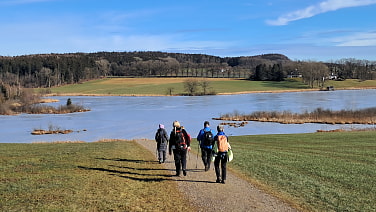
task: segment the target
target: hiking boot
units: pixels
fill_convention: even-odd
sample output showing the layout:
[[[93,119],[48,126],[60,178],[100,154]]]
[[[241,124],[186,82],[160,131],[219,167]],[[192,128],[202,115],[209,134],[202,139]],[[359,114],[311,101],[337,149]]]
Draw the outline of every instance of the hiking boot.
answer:
[[[222,180],[221,183],[224,184],[225,184],[225,180]]]
[[[222,180],[218,179],[217,178],[216,183],[221,183],[221,181]]]
[[[176,175],[174,176],[180,176],[180,172],[176,172]]]
[[[186,170],[183,170],[183,175],[186,176],[187,174]]]

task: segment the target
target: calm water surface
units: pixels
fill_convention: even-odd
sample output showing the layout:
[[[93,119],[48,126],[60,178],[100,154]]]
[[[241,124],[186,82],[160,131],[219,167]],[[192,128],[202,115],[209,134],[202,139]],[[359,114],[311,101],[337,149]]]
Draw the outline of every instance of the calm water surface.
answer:
[[[23,114],[15,116],[0,116],[0,143],[27,143],[43,141],[85,141],[90,142],[102,139],[127,139],[142,138],[153,139],[159,123],[163,123],[170,132],[172,122],[178,119],[192,136],[196,137],[205,120],[209,120],[214,128],[219,122],[210,119],[221,116],[219,115],[236,111],[240,113],[250,113],[256,111],[285,111],[300,112],[311,111],[319,107],[326,109],[338,110],[345,109],[356,109],[376,107],[376,90],[352,90],[348,91],[318,92],[269,93],[217,96],[190,97],[75,97],[53,97],[61,102],[50,104],[55,106],[65,104],[68,98],[75,104],[80,104],[92,110],[90,112],[52,115],[35,115]],[[225,130],[228,135],[277,134],[303,133],[343,128],[366,127],[362,125],[295,124],[287,125],[272,123],[250,122],[245,127],[239,128],[226,127]],[[60,135],[30,135],[34,129],[49,129],[50,127],[55,128],[75,130],[72,134]]]

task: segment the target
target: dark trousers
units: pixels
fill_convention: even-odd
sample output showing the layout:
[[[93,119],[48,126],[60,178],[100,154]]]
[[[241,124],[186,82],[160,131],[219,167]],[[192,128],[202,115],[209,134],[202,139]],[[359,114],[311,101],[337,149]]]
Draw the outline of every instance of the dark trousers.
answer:
[[[158,158],[159,162],[165,162],[166,158],[167,144],[165,141],[164,143],[158,142],[157,144]]]
[[[201,149],[203,164],[204,162],[205,169],[206,171],[210,169],[211,160],[212,154],[212,149],[201,148],[203,149]]]
[[[218,180],[222,179],[223,181],[226,180],[226,166],[228,158],[227,152],[223,153],[218,153],[218,154],[215,158],[214,164],[215,168],[216,175],[217,179]],[[221,165],[222,173],[220,172],[220,168],[219,166],[221,162]]]
[[[158,150],[158,158],[159,162],[165,162],[166,158],[166,150]]]
[[[180,175],[181,168],[184,172],[186,169],[186,158],[187,150],[178,150],[174,149],[173,151],[175,164],[176,170],[176,174],[179,175]]]

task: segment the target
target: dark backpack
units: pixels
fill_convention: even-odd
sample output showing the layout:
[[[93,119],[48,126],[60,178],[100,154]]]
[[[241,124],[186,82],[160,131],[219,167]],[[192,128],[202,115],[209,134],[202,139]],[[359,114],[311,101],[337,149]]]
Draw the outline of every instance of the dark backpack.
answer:
[[[176,130],[174,134],[175,148],[179,150],[183,150],[187,149],[187,144],[185,140],[185,136],[184,136],[182,131],[180,130]]]
[[[211,130],[207,131],[204,131],[203,142],[203,146],[209,146],[213,145],[214,141],[214,137],[211,131]]]
[[[162,129],[158,129],[157,135],[156,138],[156,142],[164,143],[167,141],[164,139],[165,133],[166,132]]]

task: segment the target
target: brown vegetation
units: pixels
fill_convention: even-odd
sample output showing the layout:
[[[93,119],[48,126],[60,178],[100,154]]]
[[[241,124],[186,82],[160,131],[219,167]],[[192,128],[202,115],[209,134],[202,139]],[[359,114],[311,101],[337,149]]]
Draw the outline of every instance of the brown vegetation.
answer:
[[[215,118],[218,120],[246,121],[274,122],[285,124],[296,124],[311,123],[334,124],[376,124],[376,106],[375,108],[371,108],[356,110],[343,110],[337,111],[327,110],[320,108],[315,109],[313,112],[306,112],[301,114],[293,113],[286,111],[280,112],[274,111],[268,112],[264,111],[260,111],[254,112],[248,115],[240,114],[236,112],[229,114],[222,115],[220,118]]]
[[[35,130],[30,134],[35,135],[53,134],[68,134],[73,132],[73,130],[47,130],[37,129]]]
[[[223,122],[219,124],[222,125],[227,125],[231,127],[237,128],[240,127],[244,127],[247,123],[248,125],[248,121],[244,121],[239,123],[233,122]]]
[[[0,115],[13,115],[21,113],[38,114],[58,114],[89,111],[89,110],[80,105],[73,104],[69,98],[66,105],[62,105],[56,108],[51,106],[43,105],[41,103],[57,102],[59,100],[49,99],[42,99],[40,94],[36,94],[30,89],[23,88],[18,86],[11,86],[3,83],[1,84],[0,101]]]

